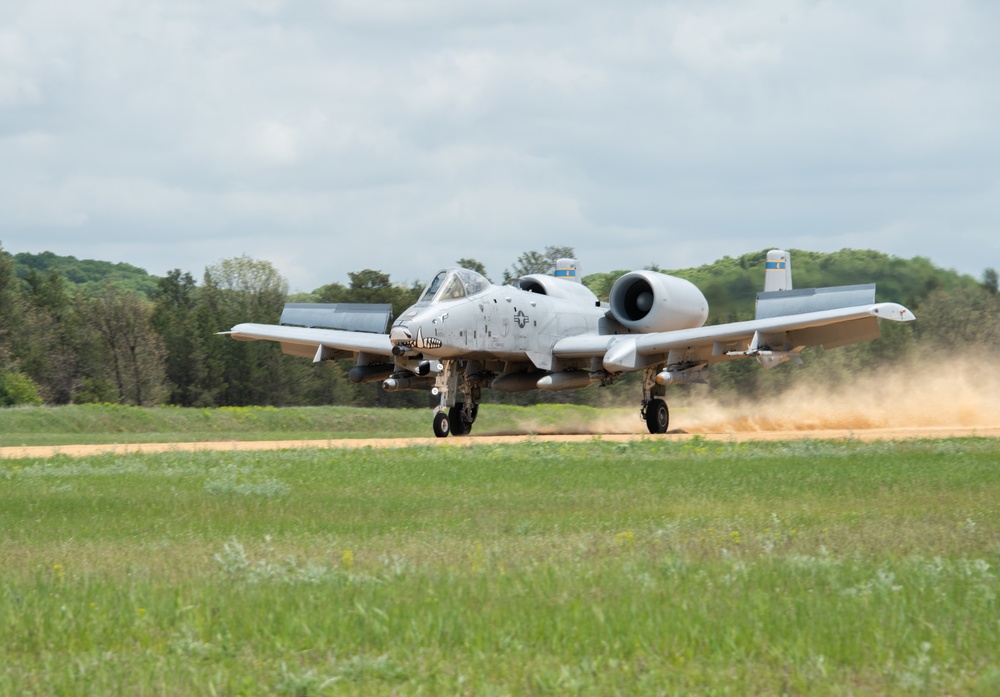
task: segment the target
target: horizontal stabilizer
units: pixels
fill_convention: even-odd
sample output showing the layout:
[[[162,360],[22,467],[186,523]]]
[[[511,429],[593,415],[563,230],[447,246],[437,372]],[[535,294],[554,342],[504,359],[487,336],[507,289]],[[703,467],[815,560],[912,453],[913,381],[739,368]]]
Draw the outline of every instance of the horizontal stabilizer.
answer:
[[[875,284],[856,285],[808,289],[776,291],[757,293],[756,319],[767,319],[807,313],[870,305],[874,303],[875,291]]]
[[[387,333],[389,324],[392,318],[392,304],[310,303],[286,303],[279,324],[313,328],[321,328],[382,334]]]

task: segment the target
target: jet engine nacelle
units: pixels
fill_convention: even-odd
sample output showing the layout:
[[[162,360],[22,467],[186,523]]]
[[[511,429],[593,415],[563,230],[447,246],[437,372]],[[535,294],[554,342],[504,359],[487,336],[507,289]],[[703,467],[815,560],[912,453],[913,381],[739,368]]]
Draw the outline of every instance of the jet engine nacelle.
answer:
[[[580,303],[592,306],[598,304],[598,298],[585,286],[579,283],[541,274],[533,274],[521,277],[515,282],[515,286],[522,290]]]
[[[660,332],[699,327],[707,320],[708,302],[698,288],[687,280],[651,271],[634,271],[619,278],[612,287],[609,298],[610,310],[615,320],[630,330],[640,333]]]

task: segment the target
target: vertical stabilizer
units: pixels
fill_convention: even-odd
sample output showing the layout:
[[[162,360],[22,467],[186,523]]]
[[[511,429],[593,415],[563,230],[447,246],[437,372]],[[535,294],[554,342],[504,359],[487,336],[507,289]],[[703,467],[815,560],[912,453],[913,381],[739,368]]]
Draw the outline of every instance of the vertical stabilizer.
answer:
[[[764,292],[792,290],[792,279],[790,257],[788,252],[780,250],[772,250],[767,253],[765,272]]]
[[[582,281],[578,263],[575,259],[562,258],[557,260],[555,268],[555,276],[562,279],[581,283]]]

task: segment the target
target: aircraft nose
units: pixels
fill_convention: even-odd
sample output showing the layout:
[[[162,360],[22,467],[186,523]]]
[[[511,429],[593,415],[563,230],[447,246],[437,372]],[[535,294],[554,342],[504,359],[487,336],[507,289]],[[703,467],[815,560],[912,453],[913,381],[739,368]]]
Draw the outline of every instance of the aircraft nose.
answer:
[[[403,326],[393,326],[389,334],[390,342],[395,346],[410,346],[413,342],[413,336],[407,327]]]
[[[399,347],[403,349],[410,349],[418,351],[440,349],[442,345],[442,341],[430,332],[424,333],[424,325],[417,321],[410,321],[408,325],[396,325],[390,331],[389,338],[394,347]],[[411,327],[415,326],[415,331]]]

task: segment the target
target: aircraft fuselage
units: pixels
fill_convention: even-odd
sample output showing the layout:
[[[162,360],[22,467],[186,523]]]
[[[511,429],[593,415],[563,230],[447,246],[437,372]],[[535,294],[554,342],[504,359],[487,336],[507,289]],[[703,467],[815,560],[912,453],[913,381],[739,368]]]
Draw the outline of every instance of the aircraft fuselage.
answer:
[[[623,329],[606,317],[607,310],[597,306],[596,297],[590,306],[581,301],[555,298],[509,286],[491,286],[487,290],[468,297],[427,303],[419,302],[402,314],[392,327],[390,338],[394,345],[437,358],[461,357],[470,359],[518,362],[531,361],[540,369],[551,369],[551,348],[561,338],[583,334],[620,333]]]

